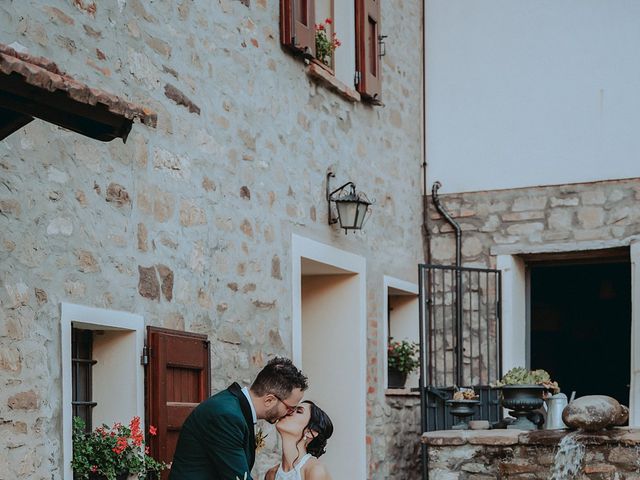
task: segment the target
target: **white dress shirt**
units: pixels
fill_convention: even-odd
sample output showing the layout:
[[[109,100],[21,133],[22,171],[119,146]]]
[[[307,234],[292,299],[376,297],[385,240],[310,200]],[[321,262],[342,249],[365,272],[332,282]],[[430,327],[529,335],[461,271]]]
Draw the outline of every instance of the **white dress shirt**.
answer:
[[[243,394],[244,394],[248,401],[251,409],[254,426],[257,422],[257,416],[249,391],[247,387],[243,387],[241,390]]]

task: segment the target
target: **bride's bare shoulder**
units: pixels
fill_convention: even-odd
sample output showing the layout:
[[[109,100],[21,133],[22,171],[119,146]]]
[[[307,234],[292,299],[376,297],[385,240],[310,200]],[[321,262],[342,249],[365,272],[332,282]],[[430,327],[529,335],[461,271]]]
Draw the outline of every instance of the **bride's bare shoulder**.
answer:
[[[265,475],[264,480],[274,480],[279,465],[275,465],[275,466],[268,470]]]
[[[319,460],[315,458],[311,458],[307,463],[304,468],[305,472],[304,480],[331,480],[331,477],[326,467]]]

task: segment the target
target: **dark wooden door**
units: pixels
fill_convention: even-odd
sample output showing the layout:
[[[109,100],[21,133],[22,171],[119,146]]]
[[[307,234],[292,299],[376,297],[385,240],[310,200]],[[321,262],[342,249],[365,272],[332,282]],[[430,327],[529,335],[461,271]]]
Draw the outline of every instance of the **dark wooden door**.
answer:
[[[147,353],[149,357],[146,374],[147,386],[146,393],[147,411],[147,424],[157,427],[157,435],[150,437],[150,453],[154,458],[168,463],[172,461],[181,427],[192,410],[210,395],[210,353],[209,342],[206,335],[171,330],[154,327],[147,327]],[[163,480],[168,478],[168,471],[162,475]]]

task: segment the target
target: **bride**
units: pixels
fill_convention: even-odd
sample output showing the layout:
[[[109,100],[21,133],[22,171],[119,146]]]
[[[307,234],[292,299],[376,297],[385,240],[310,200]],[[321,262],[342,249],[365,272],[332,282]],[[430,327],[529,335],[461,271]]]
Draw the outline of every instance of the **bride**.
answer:
[[[276,423],[276,427],[282,439],[282,459],[281,463],[271,468],[265,475],[265,480],[332,480],[326,468],[318,459],[325,451],[326,443],[333,433],[333,425],[327,414],[311,401],[304,401],[297,406],[290,415],[284,417]]]

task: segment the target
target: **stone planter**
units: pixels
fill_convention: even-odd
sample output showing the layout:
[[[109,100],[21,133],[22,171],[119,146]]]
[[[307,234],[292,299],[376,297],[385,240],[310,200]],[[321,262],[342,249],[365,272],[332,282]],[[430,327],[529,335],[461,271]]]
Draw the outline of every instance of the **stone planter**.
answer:
[[[545,388],[540,385],[506,385],[501,387],[502,397],[501,403],[503,407],[509,410],[509,414],[517,420],[506,428],[510,429],[529,430],[536,430],[538,427],[532,422],[527,417],[531,412],[542,407],[543,403],[543,395]]]

